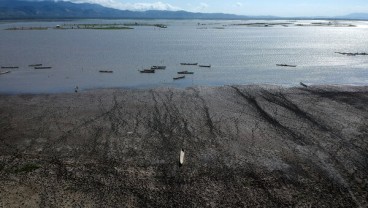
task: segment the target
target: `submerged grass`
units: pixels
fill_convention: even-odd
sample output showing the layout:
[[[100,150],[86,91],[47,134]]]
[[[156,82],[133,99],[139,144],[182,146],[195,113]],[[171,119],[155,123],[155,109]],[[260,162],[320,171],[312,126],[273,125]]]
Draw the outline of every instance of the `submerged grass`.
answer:
[[[131,27],[130,27],[120,24],[77,24],[73,25],[64,25],[59,28],[64,29],[88,29],[105,30],[120,30],[131,29],[135,29]]]
[[[88,28],[88,27],[86,28],[81,28],[84,29],[89,29],[104,30],[126,30],[133,29],[135,28],[127,27],[94,27]]]
[[[156,24],[136,23],[127,23],[125,24],[68,24],[58,25],[55,27],[17,27],[7,28],[4,30],[41,30],[56,29],[60,30],[61,29],[86,29],[105,30],[118,30],[135,29],[131,26],[150,26],[162,28],[167,28],[167,25],[161,24]]]
[[[48,27],[13,27],[11,28],[7,28],[4,30],[48,30]]]

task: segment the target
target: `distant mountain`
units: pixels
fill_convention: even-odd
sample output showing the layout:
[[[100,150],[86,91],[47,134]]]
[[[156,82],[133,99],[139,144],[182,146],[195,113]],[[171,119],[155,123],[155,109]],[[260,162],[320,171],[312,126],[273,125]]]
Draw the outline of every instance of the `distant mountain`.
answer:
[[[136,11],[122,10],[107,8],[97,4],[79,3],[73,3],[65,1],[55,1],[51,0],[45,1],[35,1],[13,0],[0,0],[0,19],[60,19],[109,18],[152,19],[353,19],[368,20],[368,13],[356,13],[338,17],[305,17],[283,18],[272,16],[247,16],[219,13],[196,13],[184,11],[160,11],[156,10],[144,11]]]
[[[341,16],[337,18],[346,19],[362,20],[368,20],[368,13],[353,13],[345,16]]]
[[[62,1],[29,1],[7,0],[0,0],[0,19],[54,19],[61,18],[142,18],[165,19],[243,19],[247,18],[246,16],[218,13],[195,13],[183,11],[158,11],[154,10],[148,11],[132,11],[107,8],[97,4],[90,4],[84,3],[80,4]]]
[[[119,10],[107,8],[96,4],[77,4],[69,2],[59,1],[28,1],[6,0],[0,0],[0,18],[3,19],[35,18],[109,18],[118,17],[123,15],[127,13]]]

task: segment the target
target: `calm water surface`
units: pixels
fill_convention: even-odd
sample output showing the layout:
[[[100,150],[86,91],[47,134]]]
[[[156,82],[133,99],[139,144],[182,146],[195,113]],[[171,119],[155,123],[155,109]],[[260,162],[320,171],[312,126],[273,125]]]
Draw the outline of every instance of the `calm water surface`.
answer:
[[[85,20],[69,22],[4,22],[0,24],[0,66],[19,66],[19,69],[0,69],[0,71],[10,70],[12,73],[0,75],[0,93],[28,93],[73,92],[76,85],[82,90],[98,88],[146,88],[162,86],[185,87],[200,85],[212,86],[234,84],[279,84],[289,86],[298,85],[300,81],[310,84],[343,84],[364,85],[368,84],[368,56],[344,56],[334,52],[368,52],[368,22],[347,22],[358,27],[330,27],[324,26],[302,27],[293,26],[253,27],[230,25],[238,23],[244,23],[248,21],[199,21],[205,25],[197,26],[198,21],[135,20],[140,23],[161,23],[169,25],[166,30],[150,26],[137,26],[132,30],[55,30],[57,29],[10,31],[5,29],[10,27],[53,26],[58,24],[115,23],[134,22],[134,20]],[[137,71],[152,65],[166,65],[167,69],[158,71],[154,74],[142,74]],[[183,80],[172,80],[180,70],[194,71],[194,75],[188,75]],[[196,66],[181,66],[180,62],[197,62],[201,64],[211,64],[212,68],[200,68]],[[41,63],[46,66],[52,66],[52,69],[36,70],[27,65]],[[294,64],[297,68],[277,67],[279,63]],[[113,74],[101,74],[98,70],[114,70]],[[309,24],[310,21],[300,21],[298,23]],[[296,24],[289,21],[278,21],[285,22]],[[216,29],[221,26],[225,29]]]

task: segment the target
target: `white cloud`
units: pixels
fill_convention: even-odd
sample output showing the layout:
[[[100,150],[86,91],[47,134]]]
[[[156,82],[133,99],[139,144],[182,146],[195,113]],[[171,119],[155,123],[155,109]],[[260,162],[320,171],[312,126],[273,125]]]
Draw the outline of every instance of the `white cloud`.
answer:
[[[236,6],[238,7],[242,7],[244,5],[240,2],[236,2]]]
[[[194,11],[203,11],[205,10],[210,6],[206,3],[202,3],[204,2],[200,3],[198,7],[194,9],[196,10]]]
[[[124,10],[133,10],[137,11],[154,10],[171,10],[169,11],[182,10],[179,8],[166,3],[161,2],[147,3],[123,3],[116,0],[66,0],[75,3],[86,3],[99,4],[106,7]]]

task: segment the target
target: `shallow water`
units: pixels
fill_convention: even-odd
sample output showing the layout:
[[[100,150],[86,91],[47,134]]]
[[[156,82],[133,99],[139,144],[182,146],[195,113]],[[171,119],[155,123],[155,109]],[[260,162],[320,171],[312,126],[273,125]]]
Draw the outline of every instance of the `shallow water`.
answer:
[[[12,73],[0,75],[0,93],[30,93],[73,92],[76,85],[82,90],[88,89],[124,87],[141,88],[162,86],[183,87],[198,85],[258,84],[278,84],[292,86],[302,82],[309,84],[343,84],[364,85],[368,84],[368,56],[345,56],[334,52],[368,52],[368,24],[364,22],[347,22],[358,27],[334,27],[318,26],[310,27],[284,26],[261,27],[235,26],[231,24],[248,22],[246,21],[200,21],[203,25],[197,26],[198,20],[172,21],[162,20],[85,20],[69,22],[13,22],[0,24],[0,66],[19,66],[19,69],[9,69]],[[132,30],[33,30],[11,31],[3,29],[14,27],[47,26],[53,27],[58,24],[101,23],[124,23],[122,22],[157,23],[169,24],[167,30],[149,26],[137,26]],[[155,74],[142,74],[137,71],[152,65],[167,65],[167,70],[157,70]],[[180,70],[194,71],[194,75],[187,75],[183,80],[172,80]],[[180,62],[197,62],[201,64],[211,64],[212,68],[200,68],[196,66],[181,66]],[[41,63],[46,66],[52,66],[52,69],[36,70],[27,65]],[[297,68],[277,67],[279,63],[294,64]],[[310,24],[310,21],[291,22],[287,21],[270,21],[270,23],[279,22]],[[101,74],[98,70],[114,70],[113,74]],[[222,26],[225,29],[215,29]]]

